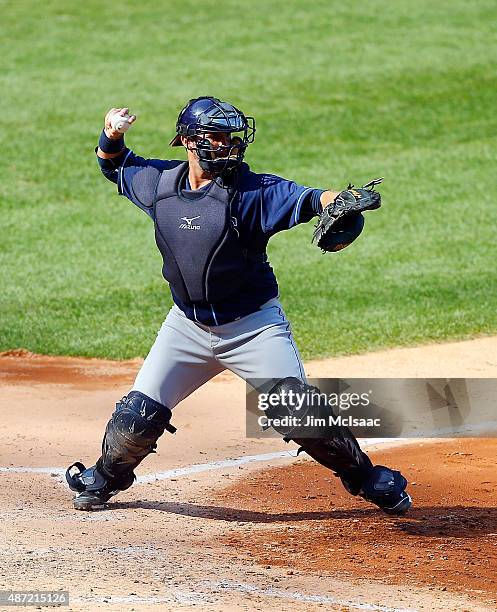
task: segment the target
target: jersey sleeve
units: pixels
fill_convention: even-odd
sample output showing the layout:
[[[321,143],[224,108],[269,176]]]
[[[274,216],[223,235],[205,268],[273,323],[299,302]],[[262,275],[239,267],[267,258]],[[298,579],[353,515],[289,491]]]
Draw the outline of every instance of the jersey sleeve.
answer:
[[[281,231],[289,229],[300,223],[307,222],[317,214],[316,204],[324,190],[307,187],[274,175],[264,175],[261,193],[261,227],[263,232],[269,236]]]
[[[97,157],[101,169],[106,178],[117,184],[118,193],[127,198],[153,218],[153,203],[156,185],[163,170],[173,168],[183,162],[175,160],[148,159],[136,155],[133,151],[126,149],[120,157],[116,159],[105,160]]]

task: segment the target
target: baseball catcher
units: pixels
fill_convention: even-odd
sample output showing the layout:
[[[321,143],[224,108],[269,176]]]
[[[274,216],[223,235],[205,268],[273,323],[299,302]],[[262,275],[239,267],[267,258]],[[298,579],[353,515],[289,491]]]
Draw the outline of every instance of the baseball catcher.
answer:
[[[129,392],[117,404],[104,432],[100,458],[89,468],[79,461],[69,466],[65,478],[76,495],[73,506],[81,511],[102,507],[113,495],[132,486],[136,467],[154,451],[163,432],[175,433],[171,420],[175,406],[218,373],[228,369],[249,382],[262,379],[270,381],[275,390],[306,392],[307,386],[303,365],[279,297],[278,285],[267,255],[267,244],[273,235],[320,216],[313,238],[324,251],[337,251],[352,243],[363,230],[363,211],[380,206],[380,196],[374,189],[380,178],[359,189],[350,188],[340,192],[304,186],[272,174],[253,172],[245,161],[246,151],[256,136],[255,120],[231,104],[208,95],[190,100],[180,111],[170,146],[182,148],[187,160],[149,159],[138,156],[125,145],[123,133],[137,121],[127,108],[113,108],[106,114],[96,153],[102,174],[117,186],[118,194],[128,199],[151,219],[158,250],[162,257],[162,273],[171,290],[173,304]],[[405,489],[408,481],[396,470],[372,464],[348,429],[335,427],[317,438],[304,438],[297,432],[279,432],[337,475],[351,494],[361,496],[389,514],[404,514],[412,503]]]

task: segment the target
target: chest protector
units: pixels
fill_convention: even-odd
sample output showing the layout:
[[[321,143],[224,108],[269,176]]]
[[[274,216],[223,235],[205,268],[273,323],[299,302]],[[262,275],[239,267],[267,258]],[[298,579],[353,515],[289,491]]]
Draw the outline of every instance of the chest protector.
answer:
[[[231,211],[233,199],[236,195],[236,189],[224,187],[213,180],[203,196],[195,199],[187,199],[181,192],[181,185],[188,171],[188,164],[184,163],[172,169],[163,171],[158,181],[154,203],[155,240],[163,258],[163,276],[169,283],[173,291],[181,301],[193,303],[200,302],[215,303],[221,301],[243,283],[250,257],[239,238],[239,233]]]

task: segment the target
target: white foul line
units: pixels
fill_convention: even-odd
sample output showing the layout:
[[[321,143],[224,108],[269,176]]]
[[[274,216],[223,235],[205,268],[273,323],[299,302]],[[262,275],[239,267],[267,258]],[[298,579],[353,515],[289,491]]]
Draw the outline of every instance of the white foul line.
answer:
[[[283,459],[286,457],[297,457],[297,450],[288,450],[271,453],[267,453],[260,455],[246,455],[232,459],[222,459],[218,461],[210,461],[206,463],[196,463],[187,466],[144,475],[137,478],[135,485],[146,484],[160,480],[166,480],[180,476],[187,476],[190,474],[196,474],[224,468],[236,467],[259,461],[272,461],[275,459]],[[0,473],[19,474],[27,473],[34,474],[54,474],[58,476],[63,476],[66,472],[65,468],[57,467],[36,467],[14,466],[0,467]],[[365,440],[360,440],[361,447],[371,446],[377,444],[388,444],[394,446],[408,442],[407,438],[370,438]],[[415,441],[414,438],[409,441]]]
[[[187,466],[143,475],[138,477],[135,484],[145,484],[161,480],[218,469],[233,467],[259,461],[269,461],[286,457],[295,457],[297,450],[285,451],[256,455],[252,455],[242,456],[234,459],[222,460]],[[64,475],[66,470],[59,467],[34,467],[11,466],[7,467],[0,467],[0,473],[34,473]]]
[[[340,599],[330,595],[307,594],[296,591],[289,591],[272,587],[260,587],[255,584],[243,583],[231,580],[222,580],[218,581],[206,580],[196,585],[197,590],[185,591],[177,590],[164,596],[157,595],[145,597],[136,595],[122,596],[87,596],[71,597],[70,603],[105,603],[109,605],[130,604],[157,604],[166,603],[201,604],[210,604],[214,603],[209,596],[209,593],[219,594],[229,592],[236,592],[249,595],[262,596],[308,603],[325,604],[375,612],[417,612],[412,608],[394,608],[386,606]]]
[[[64,475],[66,470],[62,468],[56,467],[32,467],[14,466],[9,467],[0,467],[0,473],[34,473],[49,474],[53,473],[59,475]]]
[[[139,476],[135,484],[144,484],[157,481],[165,480],[179,476],[183,476],[217,469],[235,467],[255,462],[269,461],[277,459],[293,457],[297,457],[297,450],[290,450],[264,454],[243,456],[233,459],[221,460],[200,464],[195,464],[188,466]],[[392,439],[374,438],[366,440],[361,440],[361,446],[364,447],[379,444],[391,443],[394,444],[402,444],[408,441],[404,439]]]
[[[296,457],[298,451],[294,450],[276,452],[263,454],[242,456],[232,459],[221,460],[198,464],[142,475],[137,478],[135,485],[145,484],[168,479],[180,476],[184,476],[218,469],[234,467],[256,462],[271,461],[276,459]],[[32,473],[64,475],[66,470],[59,467],[36,467],[14,466],[0,467],[0,473]],[[375,438],[360,441],[363,448],[369,446],[379,444],[387,444],[396,445],[408,443],[407,439]],[[415,441],[414,438],[409,441]]]
[[[251,455],[243,456],[233,459],[215,461],[202,464],[195,464],[185,467],[178,468],[144,475],[137,478],[136,484],[143,484],[161,480],[169,479],[174,477],[203,472],[217,469],[233,467],[255,462],[266,461],[288,457],[295,457],[297,452],[295,449],[291,451],[283,451],[257,455]]]
[[[203,583],[216,589],[227,590],[293,600],[312,603],[324,603],[351,607],[355,609],[366,610],[381,612],[417,612],[413,609],[401,608],[393,608],[385,606],[365,603],[360,603],[347,600],[341,600],[332,596],[326,595],[308,595],[295,591],[287,591],[273,587],[261,588],[254,584],[240,583],[229,580],[224,580],[220,581],[206,581]]]

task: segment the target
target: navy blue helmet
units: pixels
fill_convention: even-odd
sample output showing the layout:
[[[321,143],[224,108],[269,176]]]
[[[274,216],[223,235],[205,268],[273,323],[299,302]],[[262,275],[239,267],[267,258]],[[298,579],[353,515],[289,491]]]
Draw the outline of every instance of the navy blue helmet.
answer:
[[[255,119],[244,115],[241,111],[232,105],[210,96],[203,96],[189,101],[179,114],[176,125],[176,136],[170,141],[171,146],[181,146],[181,135],[192,139],[188,149],[196,151],[200,166],[205,170],[214,174],[224,174],[239,167],[243,160],[248,144],[254,141],[255,133]],[[217,132],[229,134],[230,138],[229,144],[216,147],[203,135]]]

